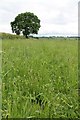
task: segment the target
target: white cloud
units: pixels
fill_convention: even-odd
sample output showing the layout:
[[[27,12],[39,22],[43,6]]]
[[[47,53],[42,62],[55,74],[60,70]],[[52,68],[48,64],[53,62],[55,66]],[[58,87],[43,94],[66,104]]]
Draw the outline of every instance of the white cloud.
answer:
[[[32,12],[38,16],[41,21],[41,27],[39,31],[39,34],[49,34],[53,35],[57,34],[62,35],[77,35],[78,31],[78,1],[80,0],[2,0],[2,2],[0,4],[0,31],[7,32],[11,32],[10,22],[13,21],[17,14],[28,11]]]

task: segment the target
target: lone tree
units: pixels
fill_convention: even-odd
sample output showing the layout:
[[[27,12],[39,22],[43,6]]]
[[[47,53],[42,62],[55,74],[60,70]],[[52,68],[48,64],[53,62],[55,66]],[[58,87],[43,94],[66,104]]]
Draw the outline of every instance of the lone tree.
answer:
[[[13,22],[10,23],[12,28],[12,32],[17,34],[18,35],[22,34],[21,33],[27,38],[28,38],[28,35],[33,34],[38,34],[38,31],[40,27],[40,21],[37,16],[32,13],[28,12],[19,14],[18,15]]]

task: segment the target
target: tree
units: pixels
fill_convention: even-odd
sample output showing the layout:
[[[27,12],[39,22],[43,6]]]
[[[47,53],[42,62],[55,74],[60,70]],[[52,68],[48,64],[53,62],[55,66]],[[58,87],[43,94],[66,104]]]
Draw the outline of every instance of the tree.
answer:
[[[33,34],[38,34],[38,31],[40,27],[40,21],[37,16],[32,13],[28,12],[19,14],[18,15],[13,22],[10,23],[12,28],[12,32],[17,34],[18,35],[22,34],[21,33],[27,38],[28,38],[28,35]]]

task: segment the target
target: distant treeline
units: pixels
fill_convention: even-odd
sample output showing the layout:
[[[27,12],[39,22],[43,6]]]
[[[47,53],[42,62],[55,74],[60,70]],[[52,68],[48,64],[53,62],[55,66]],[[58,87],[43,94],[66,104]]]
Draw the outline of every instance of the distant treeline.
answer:
[[[61,36],[53,36],[45,37],[47,36],[35,37],[30,35],[29,38],[41,39],[39,38],[44,39],[65,39],[66,40],[70,38],[71,39],[75,38],[75,39],[79,38],[80,40],[80,37],[74,36],[68,37],[70,36],[65,37]],[[4,40],[5,39],[27,39],[23,36],[21,36],[8,33],[0,33],[0,39]]]
[[[25,37],[23,36],[16,35],[8,33],[0,33],[0,39],[3,39],[1,40],[6,39],[25,39]]]

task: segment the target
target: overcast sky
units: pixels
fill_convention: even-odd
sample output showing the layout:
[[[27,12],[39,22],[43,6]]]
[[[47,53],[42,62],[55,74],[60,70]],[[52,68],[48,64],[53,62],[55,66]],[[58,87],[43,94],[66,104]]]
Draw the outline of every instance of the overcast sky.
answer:
[[[41,27],[39,31],[39,35],[77,35],[78,33],[78,4],[79,0],[1,0],[0,3],[0,32],[5,32],[9,33],[13,32],[11,30],[10,22],[13,21],[16,16],[20,13],[28,12],[32,12],[36,15],[38,16],[38,17],[41,21]]]

